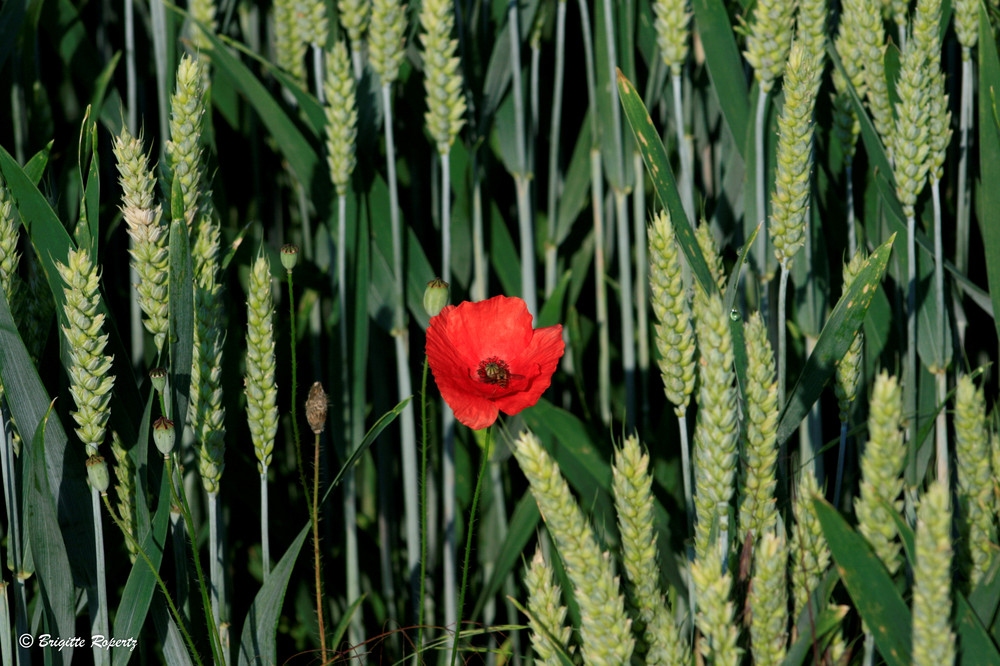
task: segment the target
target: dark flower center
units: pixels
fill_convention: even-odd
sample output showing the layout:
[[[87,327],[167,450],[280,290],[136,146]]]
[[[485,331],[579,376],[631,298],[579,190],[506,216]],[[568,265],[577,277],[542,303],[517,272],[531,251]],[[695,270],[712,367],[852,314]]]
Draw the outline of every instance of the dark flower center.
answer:
[[[511,375],[508,364],[503,360],[498,357],[491,357],[479,362],[477,373],[479,381],[483,383],[495,385],[501,388],[507,388]]]

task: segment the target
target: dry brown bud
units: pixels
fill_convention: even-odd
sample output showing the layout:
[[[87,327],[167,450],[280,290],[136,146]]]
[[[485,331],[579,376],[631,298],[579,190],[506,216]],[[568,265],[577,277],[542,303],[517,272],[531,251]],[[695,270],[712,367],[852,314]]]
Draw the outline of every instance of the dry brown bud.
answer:
[[[311,428],[315,434],[319,434],[325,429],[327,414],[327,397],[320,382],[315,382],[310,389],[305,405],[306,415],[307,420]]]

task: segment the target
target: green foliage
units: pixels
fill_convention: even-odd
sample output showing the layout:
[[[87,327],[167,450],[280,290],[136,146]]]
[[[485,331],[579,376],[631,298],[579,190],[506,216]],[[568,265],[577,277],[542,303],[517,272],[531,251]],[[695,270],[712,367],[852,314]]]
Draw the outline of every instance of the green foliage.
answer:
[[[1000,189],[1000,60],[988,11],[977,3],[787,2],[713,0],[489,3],[298,1],[168,4],[101,11],[61,0],[53,3],[0,2],[0,85],[10,110],[0,125],[0,455],[5,510],[3,590],[12,634],[88,632],[97,568],[83,445],[101,448],[111,473],[110,505],[131,525],[131,539],[103,520],[108,598],[115,637],[140,639],[147,662],[196,663],[208,656],[214,630],[194,593],[200,586],[193,565],[210,560],[204,490],[217,493],[224,612],[229,662],[274,663],[319,656],[313,564],[300,556],[308,516],[292,438],[304,412],[292,399],[318,380],[330,390],[329,420],[321,454],[321,591],[336,659],[432,663],[455,636],[444,613],[449,548],[478,523],[459,644],[462,660],[527,658],[545,626],[561,646],[545,656],[560,665],[601,653],[612,661],[689,662],[695,649],[717,663],[806,663],[860,650],[867,626],[880,659],[891,665],[946,652],[952,635],[962,663],[995,663],[998,622],[996,356],[1000,341]],[[398,395],[399,373],[419,374],[427,315],[421,307],[425,286],[447,264],[452,303],[500,292],[538,302],[534,326],[563,324],[568,350],[542,401],[500,421],[496,441],[537,438],[549,478],[565,478],[560,502],[590,534],[585,558],[558,537],[556,509],[534,500],[529,465],[504,444],[488,463],[480,516],[468,516],[473,476],[484,455],[475,436],[446,420],[433,382],[412,397]],[[425,643],[417,646],[417,573],[403,556],[409,533],[396,418],[425,401],[430,539]],[[788,307],[786,396],[778,403],[771,343],[779,330],[774,311],[751,312],[778,290],[743,271],[758,225],[753,192],[760,156],[773,194],[772,248],[796,264]],[[193,514],[191,534],[171,514],[179,508],[149,435],[160,416],[177,424],[175,454]],[[902,407],[878,371],[898,371],[912,348],[945,382],[943,395],[928,372],[907,380],[920,408]],[[846,449],[842,514],[815,496],[833,496],[834,442],[843,419],[861,450]],[[933,409],[942,409],[950,470],[946,494],[931,465]],[[301,246],[291,294],[271,282],[285,243]],[[770,90],[763,155],[756,155],[749,119],[761,89]],[[901,251],[908,213],[914,216],[916,299],[907,305],[908,257]],[[942,193],[943,255],[934,252],[929,177]],[[402,254],[393,253],[388,155],[397,181]],[[91,656],[34,647],[32,661],[60,663]],[[523,585],[524,555],[539,549],[548,565]],[[687,431],[695,425],[693,465],[683,461],[677,413]],[[455,521],[436,531],[445,496],[458,499]],[[29,654],[3,635],[0,655],[23,664]],[[960,52],[969,70],[941,72],[942,54]],[[396,151],[389,157],[381,130],[390,103]],[[979,96],[967,117],[955,111],[966,84]],[[451,255],[445,258],[440,210],[450,210]],[[114,649],[112,664],[138,663],[135,652]],[[455,483],[437,481],[452,450]],[[145,378],[162,367],[162,398]],[[944,293],[937,299],[933,270],[943,264]],[[183,616],[173,617],[154,568]],[[971,122],[968,146],[958,146],[962,123]],[[271,508],[258,504],[262,472]],[[687,506],[683,478],[698,479]],[[264,564],[263,527],[274,555]],[[523,161],[512,141],[523,127]],[[788,57],[793,38],[809,46]],[[406,316],[396,320],[400,284]],[[649,284],[649,303],[631,288]]]

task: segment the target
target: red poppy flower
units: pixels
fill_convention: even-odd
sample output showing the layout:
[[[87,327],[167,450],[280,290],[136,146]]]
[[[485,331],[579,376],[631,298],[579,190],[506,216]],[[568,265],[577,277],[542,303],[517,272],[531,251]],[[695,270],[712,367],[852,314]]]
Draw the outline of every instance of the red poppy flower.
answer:
[[[441,394],[461,423],[473,429],[481,429],[494,424],[499,411],[512,415],[535,404],[550,384],[552,376],[564,351],[560,325],[537,329],[532,329],[532,316],[521,298],[497,296],[481,302],[464,302],[456,306],[447,306],[431,320],[427,332],[426,351],[429,364]]]

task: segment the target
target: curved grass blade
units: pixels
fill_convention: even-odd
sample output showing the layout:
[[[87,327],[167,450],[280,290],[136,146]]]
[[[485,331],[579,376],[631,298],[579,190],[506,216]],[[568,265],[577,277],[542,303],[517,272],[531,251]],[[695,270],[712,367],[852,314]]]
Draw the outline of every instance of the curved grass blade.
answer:
[[[827,634],[840,626],[848,611],[848,607],[827,604],[839,577],[834,569],[829,569],[810,596],[807,605],[802,610],[796,622],[796,633],[798,637],[790,647],[781,666],[798,666],[803,663],[819,641],[825,638]]]
[[[48,631],[56,636],[73,636],[75,601],[75,590],[64,536],[60,528],[53,491],[46,473],[46,425],[52,413],[51,404],[35,431],[31,446],[22,451],[25,481],[23,506],[26,514],[25,527],[25,539],[31,538],[33,556],[36,567],[35,573],[42,590]],[[65,651],[51,651],[54,663],[72,663],[72,645]],[[54,427],[50,437],[56,439],[59,434]],[[58,423],[58,417],[52,423]]]
[[[398,403],[394,408],[382,415],[370,429],[359,446],[354,451],[341,468],[331,483],[324,496],[323,501],[325,502],[327,496],[332,488],[337,485],[346,473],[351,469],[374,442],[380,433],[401,414],[412,399],[412,395]]]
[[[550,628],[545,626],[539,619],[517,600],[509,596],[507,597],[518,610],[533,621],[537,627],[541,629],[552,645],[557,647],[558,662],[564,666],[573,666],[574,662],[570,658],[566,651],[565,647],[553,634]]]
[[[796,431],[800,423],[820,395],[826,383],[833,373],[837,362],[842,359],[862,324],[877,287],[885,272],[895,237],[895,233],[887,241],[873,252],[849,289],[838,302],[820,333],[817,343],[790,393],[784,406],[777,433],[777,442],[784,442]]]
[[[994,185],[1000,181],[1000,125],[998,121],[997,98],[1000,87],[1000,62],[989,17],[984,6],[980,2],[979,81],[979,105],[978,114],[980,169],[981,182],[988,185],[975,188],[979,194],[979,214],[977,218],[983,241],[987,279],[994,313],[1000,313],[1000,228],[991,217],[1000,207],[1000,192]],[[1000,318],[993,316],[998,337],[1000,337]]]
[[[745,149],[750,115],[750,97],[744,76],[744,65],[737,46],[726,6],[721,0],[693,0],[692,4],[699,36],[704,47],[705,57],[712,83],[712,88],[716,91],[721,109],[734,138],[736,147],[741,150]]]
[[[130,573],[115,614],[114,635],[123,637],[140,635],[154,597],[157,582],[148,565],[143,559],[137,558]],[[160,482],[160,494],[154,519],[145,534],[136,534],[140,546],[158,568],[162,560],[169,520],[171,502],[169,484],[165,477]],[[128,663],[132,652],[120,649],[112,652],[114,666],[123,666]]]
[[[661,139],[635,87],[618,71],[618,86],[622,105],[658,197],[669,213],[680,246],[685,255],[698,282],[707,293],[718,292],[718,288],[697,243],[692,227],[684,212],[666,152]]]
[[[243,625],[240,642],[239,661],[240,666],[252,666],[278,663],[276,647],[276,635],[277,625],[288,582],[296,560],[312,524],[306,524],[272,571],[267,581],[261,588],[250,607]]]
[[[911,614],[881,562],[873,552],[865,539],[854,531],[831,505],[819,497],[812,499],[815,509],[841,578],[859,613],[873,633],[880,654],[889,666],[905,666],[911,662]]]

